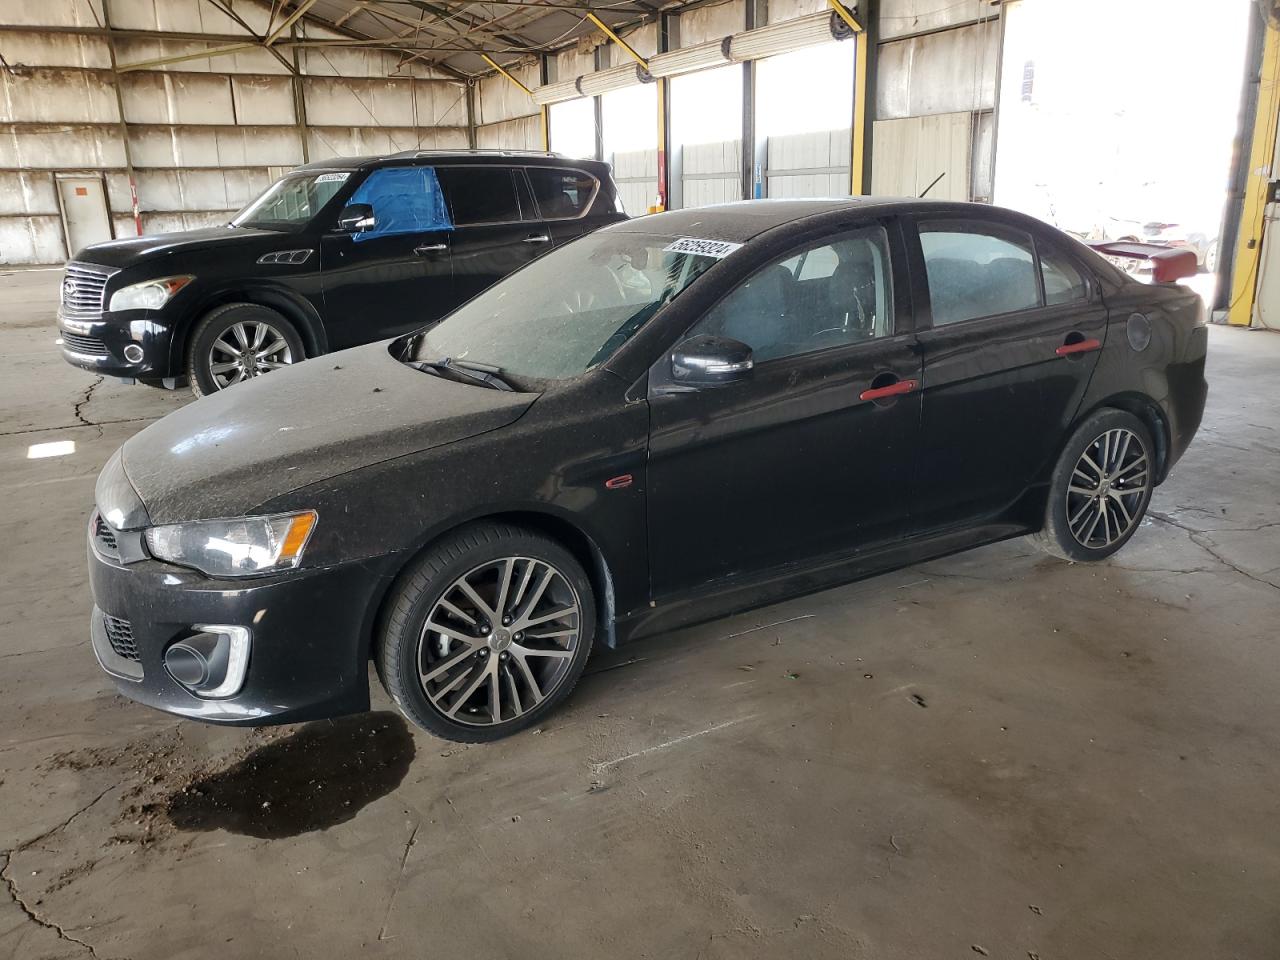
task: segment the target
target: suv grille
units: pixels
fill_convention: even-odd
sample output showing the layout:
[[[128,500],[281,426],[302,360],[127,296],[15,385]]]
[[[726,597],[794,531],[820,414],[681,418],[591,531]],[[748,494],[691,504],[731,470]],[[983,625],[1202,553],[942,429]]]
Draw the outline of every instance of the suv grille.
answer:
[[[119,556],[118,542],[114,531],[111,527],[100,515],[95,512],[91,524],[92,535],[95,548],[99,554],[109,559],[118,560]]]
[[[60,334],[64,346],[70,351],[81,355],[105,357],[109,354],[104,342],[97,338],[68,333],[64,331]]]
[[[140,656],[132,632],[131,625],[128,621],[104,615],[105,631],[112,650],[119,656],[130,661],[139,662]]]
[[[95,321],[101,318],[104,307],[104,293],[107,280],[114,271],[92,265],[69,262],[66,267],[60,293],[61,314],[69,319]]]

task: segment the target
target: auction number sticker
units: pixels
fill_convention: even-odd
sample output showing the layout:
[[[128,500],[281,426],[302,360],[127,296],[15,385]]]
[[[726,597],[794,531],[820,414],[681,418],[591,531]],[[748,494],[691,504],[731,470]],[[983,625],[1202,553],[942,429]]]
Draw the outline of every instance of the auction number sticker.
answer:
[[[682,238],[675,241],[664,248],[664,252],[680,253],[704,256],[720,259],[726,257],[740,248],[743,244],[716,240],[692,238]]]
[[[327,173],[319,175],[316,179],[315,183],[343,182],[350,176],[349,172],[336,172],[332,173]]]

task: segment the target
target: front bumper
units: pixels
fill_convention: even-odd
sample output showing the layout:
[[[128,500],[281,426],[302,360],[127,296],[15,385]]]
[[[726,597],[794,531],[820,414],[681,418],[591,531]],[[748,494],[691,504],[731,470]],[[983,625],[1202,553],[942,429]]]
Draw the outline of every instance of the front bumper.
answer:
[[[118,316],[106,313],[98,320],[84,320],[65,317],[60,312],[57,320],[63,358],[74,366],[107,376],[130,378],[160,379],[177,375],[171,368],[170,358],[173,336],[171,328],[146,318],[146,311],[128,311]]]
[[[149,706],[193,719],[236,725],[258,725],[326,718],[368,709],[368,647],[371,616],[388,581],[372,564],[356,562],[318,570],[299,570],[273,577],[240,581],[214,580],[200,574],[150,559],[122,565],[100,555],[89,545],[90,583],[95,604],[90,625],[94,652],[122,695]],[[173,643],[191,635],[196,624],[234,624],[250,628],[251,638],[247,676],[238,694],[215,701],[196,696],[170,676],[163,662],[164,651]],[[108,619],[118,641],[121,621],[127,625],[132,647],[121,646],[130,656],[120,657],[107,633]]]

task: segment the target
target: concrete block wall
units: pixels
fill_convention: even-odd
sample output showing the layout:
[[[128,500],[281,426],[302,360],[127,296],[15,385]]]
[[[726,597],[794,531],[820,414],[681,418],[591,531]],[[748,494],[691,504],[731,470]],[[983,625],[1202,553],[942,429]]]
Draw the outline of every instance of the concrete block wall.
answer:
[[[465,84],[431,71],[421,60],[402,65],[393,53],[340,46],[298,48],[295,80],[293,48],[277,48],[281,58],[261,49],[112,74],[110,44],[102,25],[128,32],[113,39],[119,65],[198,52],[249,36],[244,27],[206,0],[108,0],[105,12],[102,0],[8,0],[0,5],[0,52],[9,68],[0,70],[0,263],[56,263],[67,257],[54,177],[61,172],[102,176],[116,237],[136,234],[126,161],[132,160],[143,232],[149,233],[222,223],[283,172],[309,159],[468,146]],[[230,0],[231,9],[259,35],[267,30],[271,5],[261,0]],[[299,21],[298,34],[309,39],[336,39],[340,35]],[[164,32],[211,36],[209,40],[163,36]]]

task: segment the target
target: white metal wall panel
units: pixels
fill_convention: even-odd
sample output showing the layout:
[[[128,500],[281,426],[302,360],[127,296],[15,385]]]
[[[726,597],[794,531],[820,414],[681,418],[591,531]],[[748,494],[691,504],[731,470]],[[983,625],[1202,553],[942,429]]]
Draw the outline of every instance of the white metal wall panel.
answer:
[[[881,0],[879,22],[881,41],[904,35],[943,29],[994,15],[993,4],[988,0],[952,0],[942,3],[937,0]]]
[[[123,29],[156,30],[195,33],[239,34],[244,32],[241,26],[207,0],[110,0],[112,26]],[[269,6],[254,3],[232,2],[229,6],[259,34],[265,32],[270,13]]]
[[[742,199],[741,140],[685,145],[682,150],[682,207],[688,208]]]
[[[34,68],[21,74],[11,70],[0,70],[0,104],[4,104],[3,120],[38,122],[74,122],[91,118],[114,122],[117,118],[115,95],[107,73],[51,68]]]
[[[477,124],[488,124],[541,113],[540,109],[526,93],[501,74],[495,74],[482,79],[477,86],[476,94]],[[530,89],[539,84],[537,64],[508,67],[508,71]]]
[[[879,121],[874,124],[871,194],[892,196],[917,196],[940,174],[946,174],[929,193],[929,198],[965,201],[970,199],[972,131],[972,114],[965,112]]]
[[[767,188],[769,197],[840,197],[850,195],[851,128],[833,130],[769,137],[767,143]]]
[[[62,124],[45,124],[5,127],[0,122],[0,168],[19,169],[78,169],[124,166],[124,151],[115,127]]]
[[[237,121],[231,82],[224,76],[192,74],[178,75],[139,71],[121,76],[121,90],[126,121],[133,123],[170,124],[177,123],[234,125]],[[100,115],[94,111],[81,114],[93,117]]]
[[[65,248],[63,242],[63,230],[60,215],[45,216],[0,218],[0,263],[9,264],[34,263],[55,263],[65,259]]]
[[[212,58],[193,59],[144,69],[148,71],[187,73],[210,73],[289,74],[288,69],[268,51],[260,49],[220,55]],[[121,67],[161,58],[197,54],[223,44],[194,40],[177,40],[123,37],[116,40],[117,60]],[[241,34],[242,30],[238,27],[234,33]]]
[[[0,171],[0,215],[57,215],[59,210],[53,178],[50,174],[43,172],[19,171]]]
[[[42,66],[55,66],[101,69],[110,69],[109,51],[104,39],[97,37],[58,33],[41,34],[0,29],[0,48],[9,64],[22,64],[29,67]]]
[[[611,159],[614,177],[624,209],[631,217],[646,213],[656,198],[658,186],[657,170],[658,164],[658,153],[656,149],[614,153]]]
[[[308,123],[324,126],[376,127],[449,126],[466,125],[465,95],[461,85],[436,81],[404,79],[353,79],[324,77],[307,79],[304,88]]]
[[[7,2],[2,16],[7,24],[16,25],[71,27],[95,27],[102,22],[102,6],[100,0],[40,0],[40,2]]]
[[[877,58],[876,115],[879,120],[994,108],[1000,21],[993,19],[986,23],[880,45]]]
[[[768,7],[768,23],[773,24],[824,11],[829,11],[830,7],[827,0],[770,0]]]
[[[296,122],[292,83],[289,78],[253,77],[240,77],[232,76],[231,83],[234,106],[235,122],[240,123],[285,125]]]
[[[680,14],[679,26],[680,47],[692,46],[707,41],[716,40],[745,30],[745,3],[741,0],[731,0],[731,2],[710,6],[702,7]]]
[[[229,166],[296,166],[304,161],[296,129],[276,127],[171,127],[165,126],[143,127],[130,127],[130,144],[133,163],[141,167],[214,168]]]
[[[542,150],[542,134],[540,117],[534,116],[477,127],[477,147],[484,149]]]

